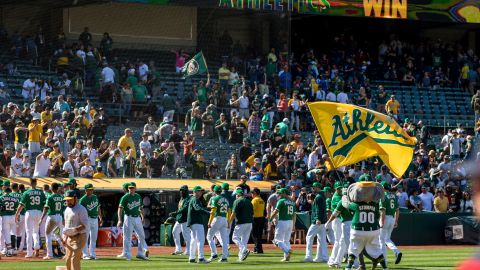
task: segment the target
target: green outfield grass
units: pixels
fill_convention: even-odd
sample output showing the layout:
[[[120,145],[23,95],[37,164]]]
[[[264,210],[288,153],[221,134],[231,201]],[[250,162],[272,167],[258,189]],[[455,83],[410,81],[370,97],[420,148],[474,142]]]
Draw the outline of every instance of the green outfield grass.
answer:
[[[111,257],[105,258],[95,261],[82,261],[82,269],[93,270],[110,270],[127,269],[131,270],[158,269],[222,269],[235,270],[256,269],[260,270],[271,269],[301,269],[305,270],[310,269],[330,269],[326,264],[314,263],[305,263],[299,262],[303,259],[304,251],[295,251],[292,261],[288,263],[280,263],[281,253],[277,251],[271,251],[261,255],[251,254],[245,262],[236,262],[236,253],[229,258],[230,262],[226,264],[221,264],[217,262],[204,265],[192,264],[187,263],[187,257],[166,255],[152,256],[151,261],[142,261],[135,259],[129,262]],[[402,249],[404,256],[400,265],[389,264],[389,269],[451,269],[458,264],[458,262],[472,255],[474,251],[475,247],[446,248],[437,247],[433,248],[418,248]],[[10,270],[17,269],[27,270],[40,269],[44,270],[55,269],[55,265],[61,265],[62,261],[51,261],[11,262],[0,261],[0,269],[6,269]],[[389,252],[389,261],[393,262],[394,258],[391,252]]]

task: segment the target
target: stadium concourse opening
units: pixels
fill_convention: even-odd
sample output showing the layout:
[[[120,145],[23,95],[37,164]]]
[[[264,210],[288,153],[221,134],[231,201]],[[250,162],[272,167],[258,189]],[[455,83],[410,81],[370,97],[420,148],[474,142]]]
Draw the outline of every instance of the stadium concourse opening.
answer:
[[[96,258],[113,254],[96,252],[96,246],[119,246],[117,260],[148,260],[152,254],[154,244],[168,245],[182,269],[189,263],[200,263],[254,260],[269,261],[271,257],[263,256],[263,243],[274,241],[279,261],[323,262],[332,267],[355,267],[361,252],[353,247],[364,245],[372,261],[383,267],[402,262],[403,251],[393,243],[417,245],[476,242],[479,234],[471,217],[473,209],[468,162],[479,159],[480,77],[478,7],[475,1],[376,1],[344,0],[320,1],[131,0],[97,1],[24,0],[0,2],[0,146],[1,220],[0,255],[28,260],[61,258],[65,252],[69,269],[78,269],[80,256],[84,265],[91,266]],[[292,257],[293,244],[306,244],[306,252]],[[312,245],[315,236],[321,246],[314,258]],[[308,111],[312,103],[333,109]],[[376,112],[374,127],[363,126]],[[230,237],[238,247],[228,255]],[[216,241],[223,247],[221,255],[215,252]],[[202,250],[211,248],[210,258],[205,258]],[[132,243],[138,247],[136,257],[131,252]],[[416,268],[413,251],[408,259]],[[393,253],[386,256],[386,243]]]

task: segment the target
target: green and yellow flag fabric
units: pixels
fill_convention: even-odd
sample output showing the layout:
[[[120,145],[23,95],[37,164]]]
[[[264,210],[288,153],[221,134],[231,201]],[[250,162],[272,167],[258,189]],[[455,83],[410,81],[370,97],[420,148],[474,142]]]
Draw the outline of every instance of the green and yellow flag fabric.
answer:
[[[187,77],[195,75],[199,75],[207,72],[208,74],[208,69],[204,56],[202,52],[198,52],[192,59],[185,63],[185,65],[183,66],[181,71],[183,78],[187,78]]]
[[[397,123],[394,119],[386,115],[371,110],[348,104],[329,102],[315,102],[307,104],[333,164],[336,168],[353,164],[371,157],[378,156],[390,169],[393,174],[398,177],[403,175],[412,160],[416,139],[409,136]]]

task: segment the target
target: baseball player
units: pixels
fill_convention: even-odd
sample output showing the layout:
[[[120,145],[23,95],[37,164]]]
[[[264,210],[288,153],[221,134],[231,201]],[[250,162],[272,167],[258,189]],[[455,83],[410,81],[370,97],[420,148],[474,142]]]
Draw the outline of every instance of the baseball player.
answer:
[[[332,196],[332,189],[328,186],[324,188],[324,194],[326,198],[327,216],[328,219],[330,217],[332,213],[331,208],[332,202],[331,204]],[[335,240],[334,235],[332,228],[332,224],[330,223],[325,226],[327,234],[327,239],[330,244],[334,244]]]
[[[281,188],[278,192],[280,198],[275,209],[269,218],[271,220],[278,215],[278,220],[276,225],[274,238],[274,242],[284,253],[284,257],[281,262],[289,262],[292,254],[290,243],[291,234],[294,229],[296,220],[296,206],[294,202],[288,198],[288,190],[285,188]]]
[[[232,212],[229,219],[228,227],[229,229],[234,219],[236,226],[235,224],[232,240],[239,248],[238,259],[240,261],[244,261],[248,256],[250,252],[247,248],[248,242],[252,228],[253,218],[253,206],[250,200],[245,197],[245,194],[242,189],[235,189],[236,198],[237,198],[234,202]]]
[[[46,246],[47,254],[42,259],[47,260],[53,259],[52,239],[53,235],[53,231],[58,227],[61,233],[63,230],[63,220],[62,215],[65,209],[65,203],[64,205],[63,195],[59,194],[59,187],[58,183],[52,183],[52,194],[47,198],[44,206],[42,215],[39,222],[39,227],[42,222],[45,216],[48,215],[45,224]],[[60,246],[62,245],[61,241],[57,240],[57,241]]]
[[[191,232],[190,243],[189,259],[189,263],[195,263],[196,254],[198,251],[198,264],[204,264],[209,262],[204,259],[204,248],[205,234],[203,222],[203,216],[211,214],[207,209],[203,207],[200,198],[202,197],[203,189],[199,186],[195,186],[193,189],[194,196],[190,197],[187,216],[187,226],[190,227]]]
[[[14,242],[11,244],[15,245],[15,249],[13,253],[15,256],[19,252],[23,251],[24,244],[25,240],[25,214],[26,212],[25,207],[20,213],[20,221],[16,223],[16,238]],[[10,195],[18,199],[19,203],[20,202],[22,195],[19,191],[19,186],[17,183],[13,183],[12,186],[12,192]],[[18,210],[18,205],[17,208]]]
[[[402,254],[396,246],[391,239],[391,234],[394,228],[398,227],[399,210],[398,203],[396,195],[390,192],[391,186],[388,182],[383,181],[381,184],[384,188],[385,192],[385,199],[380,202],[380,209],[385,216],[385,220],[383,225],[380,229],[380,239],[383,250],[383,256],[386,262],[387,261],[386,246],[394,252],[396,259],[394,264],[399,264],[402,258]]]
[[[0,226],[0,251],[0,255],[6,255],[6,249],[4,237],[3,238],[2,226]],[[3,194],[3,180],[0,180],[0,196],[4,195]],[[3,221],[2,215],[0,215],[0,225],[2,224],[2,219]]]
[[[326,210],[326,200],[321,189],[321,184],[317,182],[312,184],[313,191],[316,195],[311,203],[312,204],[311,217],[311,224],[308,230],[306,237],[306,254],[303,262],[326,262],[328,259],[328,254],[326,238],[326,231],[325,224],[327,219]],[[316,235],[317,239],[317,253],[316,258],[312,261],[312,251],[313,241]]]
[[[383,269],[387,269],[386,263],[384,259],[382,247],[379,240],[380,234],[380,227],[383,227],[384,219],[384,214],[380,219],[380,214],[379,203],[375,201],[368,202],[350,202],[347,208],[353,212],[350,236],[350,244],[348,250],[349,257],[348,260],[348,264],[345,270],[351,270],[355,260],[363,250],[364,255],[372,260],[374,266],[379,263],[380,263]],[[363,182],[362,184],[366,187],[375,183],[369,182]]]
[[[19,222],[20,220],[20,214],[23,208],[27,209],[26,210],[25,219],[26,235],[27,253],[25,257],[27,258],[38,257],[39,255],[40,244],[39,233],[39,229],[40,219],[42,214],[42,210],[46,200],[44,192],[41,190],[36,188],[37,184],[36,178],[31,178],[30,181],[31,189],[25,191],[21,198],[19,207],[17,208],[16,215],[16,221]]]
[[[121,198],[118,209],[118,214],[119,218],[124,212],[123,223],[123,252],[124,258],[129,261],[131,260],[131,241],[133,230],[135,230],[137,234],[139,243],[138,246],[136,259],[148,260],[148,253],[143,226],[143,214],[142,199],[140,195],[136,193],[136,183],[132,182],[128,186],[128,193]],[[122,221],[119,219],[117,226],[122,228]]]
[[[340,218],[341,224],[341,228],[340,247],[336,255],[336,258],[332,259],[332,264],[329,264],[330,267],[339,268],[341,267],[341,263],[350,244],[350,234],[351,226],[352,214],[349,209],[343,207],[341,200],[335,208],[335,209],[327,222],[327,225],[338,217]],[[348,184],[344,184],[344,188],[348,188]],[[346,191],[342,193],[346,196]]]
[[[184,255],[189,256],[190,240],[191,232],[187,224],[188,207],[191,196],[188,193],[188,186],[184,185],[180,187],[180,194],[181,198],[178,204],[178,210],[169,214],[170,217],[175,217],[176,222],[173,227],[172,233],[174,238],[175,250],[171,255],[179,255],[183,254]],[[180,234],[181,232],[185,241],[185,252],[182,251]]]
[[[86,229],[89,240],[83,249],[82,253],[82,258],[86,260],[90,260],[91,259],[96,260],[96,243],[98,234],[98,230],[99,226],[101,226],[103,222],[102,218],[102,214],[99,201],[97,197],[94,193],[94,189],[93,185],[89,183],[84,186],[86,194],[80,199],[79,203],[87,209],[89,220],[89,225]]]
[[[19,197],[13,195],[11,189],[7,187],[4,195],[0,196],[0,203],[3,207],[3,210],[1,212],[2,223],[0,224],[2,228],[1,230],[2,232],[6,247],[6,256],[9,257],[15,254],[12,245],[12,238],[13,238],[13,245],[15,245],[15,237],[12,237],[16,235],[16,231],[15,212],[18,206],[20,201]]]
[[[328,261],[328,265],[336,265],[335,260],[338,256],[339,251],[341,247],[340,239],[342,234],[342,229],[341,222],[340,218],[336,217],[333,221],[329,223],[333,231],[334,237],[334,243],[331,254]],[[335,210],[342,197],[342,191],[343,185],[339,180],[334,183],[335,192],[332,197],[331,202],[330,210],[332,214]]]
[[[227,218],[231,212],[231,208],[227,199],[220,195],[222,190],[221,186],[217,185],[214,188],[214,195],[211,200],[210,207],[211,209],[210,213],[210,217],[208,223],[207,240],[211,250],[211,258],[209,259],[209,263],[218,258],[214,236],[218,235],[221,236],[216,238],[219,239],[222,247],[222,257],[218,262],[227,262],[228,254],[229,238],[229,234]]]

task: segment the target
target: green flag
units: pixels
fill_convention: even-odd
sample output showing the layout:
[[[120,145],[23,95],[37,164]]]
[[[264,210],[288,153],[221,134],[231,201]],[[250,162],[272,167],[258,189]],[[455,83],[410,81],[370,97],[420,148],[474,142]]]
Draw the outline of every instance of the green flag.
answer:
[[[206,62],[202,52],[197,53],[192,59],[187,62],[186,62],[181,71],[184,78],[195,75],[200,74],[204,74],[202,73],[208,72],[208,70]]]

